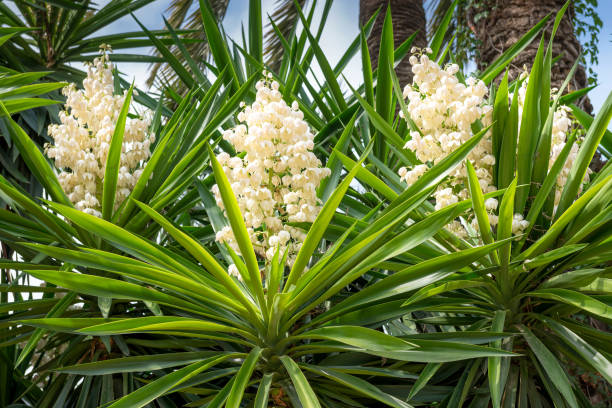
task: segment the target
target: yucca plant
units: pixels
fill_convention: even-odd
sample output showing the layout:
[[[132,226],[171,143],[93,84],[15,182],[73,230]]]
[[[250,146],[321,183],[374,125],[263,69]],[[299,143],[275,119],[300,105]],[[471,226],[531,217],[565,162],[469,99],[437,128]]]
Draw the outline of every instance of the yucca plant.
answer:
[[[492,140],[495,157],[495,186],[506,189],[501,200],[496,227],[491,227],[479,178],[470,161],[466,162],[468,178],[465,188],[469,190],[478,231],[472,232],[471,244],[481,243],[489,245],[512,236],[514,218],[517,213],[529,223],[522,237],[504,245],[484,259],[480,272],[458,270],[433,274],[428,277],[406,282],[405,301],[400,304],[372,302],[372,307],[380,310],[400,307],[389,318],[405,317],[408,312],[420,330],[439,333],[480,330],[513,333],[511,337],[490,344],[522,355],[512,359],[477,359],[467,364],[427,364],[415,385],[405,387],[403,397],[409,400],[418,398],[419,389],[426,384],[455,385],[443,399],[441,406],[507,407],[512,406],[592,406],[583,390],[566,372],[575,366],[599,375],[612,384],[609,339],[607,332],[596,329],[592,322],[609,322],[611,317],[609,275],[610,250],[610,190],[612,178],[609,164],[582,187],[589,164],[597,148],[606,155],[610,135],[606,129],[612,116],[610,96],[594,120],[572,105],[572,111],[587,130],[573,161],[567,162],[577,134],[571,135],[554,161],[549,162],[555,113],[561,102],[570,103],[584,92],[578,91],[565,95],[557,94],[551,101],[550,84],[550,69],[553,64],[552,47],[543,40],[530,73],[520,117],[518,106],[522,79],[509,83],[507,73],[498,86],[492,86],[493,123]],[[384,186],[396,177],[397,165],[375,158],[367,172],[362,169],[362,181],[382,194],[394,195]],[[445,313],[431,313],[415,306],[425,299],[445,306]],[[328,316],[340,316],[351,312],[351,302],[332,307]],[[555,184],[564,166],[570,170],[555,200]],[[383,280],[361,290],[355,297],[367,299],[369,293],[384,285]],[[483,80],[490,81],[500,73],[487,70],[480,75]],[[378,128],[390,134],[395,123],[389,120]],[[566,9],[567,5],[557,14],[553,34]],[[369,104],[360,99],[372,118],[377,116]],[[403,324],[401,330],[413,329],[412,325]],[[348,165],[352,161],[345,157],[343,161]]]
[[[465,358],[471,353],[482,356],[511,354],[471,344],[503,338],[503,333],[489,334],[470,333],[459,335],[463,343],[398,339],[371,329],[349,325],[319,332],[302,328],[313,315],[320,313],[323,304],[339,293],[345,298],[345,287],[376,265],[394,257],[434,236],[442,225],[470,206],[468,202],[435,214],[408,230],[404,224],[410,213],[426,199],[429,189],[470,151],[468,145],[442,165],[410,193],[397,199],[387,210],[364,218],[377,220],[368,230],[362,223],[342,233],[343,238],[332,247],[318,245],[338,207],[343,202],[351,203],[353,199],[346,194],[357,166],[333,194],[342,171],[332,159],[335,174],[326,186],[325,206],[291,269],[286,267],[281,253],[269,265],[258,265],[248,241],[240,241],[245,263],[244,286],[227,275],[227,261],[217,259],[156,211],[163,211],[172,221],[190,224],[187,230],[206,244],[210,241],[212,213],[200,219],[197,213],[181,213],[192,206],[197,194],[191,186],[192,180],[207,165],[205,147],[242,100],[246,98],[254,80],[243,81],[244,73],[226,76],[233,68],[228,65],[213,84],[202,81],[204,91],[194,90],[201,103],[189,110],[190,97],[157,133],[160,140],[147,167],[153,180],[143,177],[124,206],[101,219],[75,211],[63,196],[48,165],[37,150],[22,149],[38,166],[33,166],[53,199],[41,206],[3,179],[2,190],[16,213],[6,213],[12,224],[2,231],[26,262],[6,262],[4,267],[21,270],[49,282],[75,291],[81,294],[6,305],[12,313],[2,323],[10,329],[9,342],[28,341],[16,362],[22,373],[29,366],[47,382],[44,397],[38,404],[103,404],[142,385],[130,372],[145,373],[144,383],[164,374],[149,363],[158,350],[166,351],[168,362],[156,367],[165,369],[224,352],[232,353],[219,362],[229,377],[210,376],[211,392],[186,387],[178,401],[191,401],[199,394],[214,394],[220,401],[236,382],[230,401],[238,404],[251,376],[272,388],[271,398],[312,401],[378,400],[397,407],[407,405],[353,374],[369,377],[375,373],[374,384],[384,383],[396,369],[404,377],[415,377],[406,361],[451,361]],[[210,334],[175,329],[162,333],[132,334],[121,330],[89,337],[79,331],[92,323],[113,322],[122,316],[126,322],[144,322],[138,317],[175,323],[201,324],[214,330]],[[117,403],[130,406],[159,397],[178,386],[162,386],[187,371],[207,369],[199,363],[158,381]],[[327,378],[319,370],[330,368],[318,365],[330,351],[318,356],[326,347],[349,354],[374,356],[352,369],[340,360]],[[234,211],[230,191],[225,187],[223,198],[236,236],[241,236],[240,216]],[[48,342],[41,355],[52,356],[43,364],[28,357],[43,334]],[[295,367],[310,362],[309,381],[323,387],[315,396]],[[115,361],[101,371],[86,371],[116,355],[138,355]],[[209,173],[198,184],[205,204],[213,175]],[[52,374],[49,370],[85,362],[93,362],[68,373]],[[4,121],[18,140],[27,140],[18,126],[5,115]],[[45,319],[37,319],[35,304],[55,306]],[[492,249],[488,247],[465,252],[467,263]],[[252,367],[236,376],[231,375],[248,354]],[[264,294],[260,276],[260,267],[269,270]],[[8,287],[7,292],[35,291],[35,287]],[[226,103],[222,102],[232,87],[239,89]],[[418,353],[403,356],[404,347],[419,349]],[[365,387],[365,394],[351,398],[354,389]],[[221,187],[225,182],[217,166],[215,177]],[[404,259],[394,267],[408,268],[412,263]],[[194,338],[185,343],[177,342],[181,334]],[[57,324],[78,324],[66,332]],[[310,340],[322,340],[316,348],[308,349]],[[424,268],[452,261],[445,257]],[[29,218],[47,227],[42,230],[25,219]],[[380,357],[397,360],[394,368]],[[221,340],[220,347],[201,337]],[[155,289],[145,289],[136,282],[154,285]],[[118,270],[125,279],[110,279]],[[425,401],[437,400],[435,394],[423,397]],[[343,131],[345,141],[352,131],[350,127]],[[172,169],[181,152],[188,152]],[[82,307],[67,309],[73,303],[83,303]],[[146,255],[140,244],[155,252]],[[226,91],[219,94],[223,82],[228,84]],[[80,281],[75,287],[70,283],[73,277]],[[137,295],[143,290],[154,298]],[[256,65],[252,79],[260,75]],[[112,140],[123,137],[117,130]],[[40,269],[41,262],[52,276]],[[46,334],[49,328],[61,333]],[[259,404],[269,393],[262,392]],[[59,346],[70,344],[66,352]],[[378,363],[380,372],[370,367]],[[120,378],[109,374],[123,372]],[[132,267],[141,272],[133,276]]]
[[[481,343],[503,338],[505,333],[465,332],[431,337],[418,335],[394,337],[359,324],[317,324],[304,316],[318,315],[316,320],[327,321],[327,313],[320,307],[365,272],[429,239],[456,214],[469,207],[467,202],[431,215],[408,228],[402,227],[410,212],[426,198],[428,189],[409,198],[400,197],[360,232],[349,228],[338,241],[321,254],[315,254],[319,242],[357,170],[353,170],[340,184],[328,200],[311,228],[294,264],[289,268],[279,251],[263,272],[251,244],[235,198],[220,166],[213,157],[212,166],[243,259],[232,256],[242,276],[243,284],[229,276],[227,267],[192,237],[147,205],[137,202],[138,206],[164,229],[163,240],[173,239],[181,250],[168,250],[108,222],[59,204],[48,204],[77,226],[93,233],[132,257],[82,246],[75,250],[39,244],[22,244],[27,247],[66,263],[109,272],[107,278],[60,269],[52,270],[28,270],[30,275],[84,295],[157,303],[163,307],[164,315],[136,317],[126,314],[108,319],[71,317],[20,320],[19,324],[84,336],[109,336],[123,338],[125,343],[163,350],[162,355],[131,349],[130,356],[57,368],[60,373],[76,375],[103,375],[137,372],[159,372],[171,367],[189,364],[154,381],[149,375],[143,378],[147,384],[109,406],[141,407],[169,392],[182,391],[182,400],[192,406],[240,406],[244,400],[265,407],[269,398],[294,405],[315,406],[375,400],[389,406],[404,407],[410,406],[389,392],[383,392],[376,385],[392,384],[400,378],[414,378],[414,369],[410,362],[444,362],[476,357],[501,357],[513,354],[471,343]],[[387,300],[393,288],[402,286],[402,277],[471,264],[503,243],[469,249],[456,256],[444,256],[403,268],[387,280],[385,290],[375,295]],[[373,318],[366,315],[360,317],[361,306],[351,309],[357,320]],[[349,303],[359,294],[343,295]],[[65,402],[70,406],[79,393]],[[310,260],[310,270],[303,269]],[[449,161],[440,170],[453,164]]]
[[[279,249],[267,261],[255,251],[234,191],[211,148],[241,158],[220,134],[237,124],[233,119],[241,101],[253,102],[253,85],[264,69],[258,1],[250,1],[249,41],[240,46],[224,37],[206,1],[201,2],[201,12],[214,61],[208,74],[200,70],[176,36],[172,38],[190,66],[190,74],[152,33],[148,35],[191,92],[187,99],[168,91],[180,107],[166,122],[153,121],[158,143],[139,183],[122,206],[100,218],[76,210],[57,188],[54,174],[39,151],[25,149],[52,200],[32,199],[3,179],[0,188],[13,209],[2,228],[3,239],[23,257],[3,264],[16,278],[1,288],[8,293],[65,292],[67,296],[5,303],[2,327],[9,328],[5,345],[28,341],[15,359],[18,373],[35,372],[30,388],[45,390],[36,405],[81,406],[258,406],[350,407],[361,406],[481,406],[530,402],[534,406],[571,406],[582,397],[560,370],[563,364],[550,350],[605,373],[607,368],[607,337],[572,318],[577,311],[606,319],[606,276],[599,266],[608,261],[609,167],[590,182],[575,201],[590,157],[602,138],[611,115],[609,102],[590,127],[552,221],[539,216],[548,204],[551,189],[565,158],[558,159],[550,170],[542,164],[551,124],[544,119],[554,113],[545,83],[553,57],[542,49],[529,78],[520,129],[516,96],[509,104],[508,90],[517,92],[522,84],[503,81],[494,93],[493,126],[474,126],[472,137],[408,186],[396,175],[400,167],[420,164],[413,152],[403,149],[414,124],[394,114],[398,103],[406,119],[411,118],[391,66],[409,53],[410,39],[394,51],[390,12],[386,16],[377,71],[372,76],[365,40],[370,22],[334,69],[317,42],[323,27],[311,33],[312,9],[307,17],[297,10],[304,29],[290,38],[279,37],[286,50],[278,71],[271,71],[286,102],[296,101],[314,134],[315,152],[332,174],[318,187],[323,206],[313,223],[292,223],[307,235],[292,261]],[[521,157],[508,148],[497,151],[496,191],[483,193],[468,164],[470,198],[435,211],[432,195],[491,130],[495,142],[507,146],[515,137]],[[347,95],[342,92],[338,75],[361,47],[365,82]],[[538,36],[545,19],[480,76],[488,85],[526,44]],[[443,227],[461,217],[475,217],[482,233],[460,238]],[[491,229],[484,209],[486,199],[502,197],[497,229]],[[431,39],[429,58],[442,62],[453,56],[441,48],[442,30]],[[523,235],[511,236],[512,215],[522,212],[532,222]],[[215,242],[215,233],[229,223],[238,251]],[[44,280],[52,287],[17,286],[29,275]],[[307,74],[314,60],[320,65],[325,78],[311,80]],[[24,138],[17,125],[5,114],[2,119],[16,138]],[[29,357],[41,337],[47,340],[34,360]],[[216,205],[211,189],[216,184],[225,213]],[[559,345],[572,338],[576,353]],[[529,190],[543,176],[542,187]],[[598,289],[603,297],[586,295]],[[241,279],[228,273],[234,267]],[[524,166],[534,156],[533,168]],[[52,357],[42,364],[38,356]],[[514,182],[515,162],[520,168]]]
[[[23,241],[73,248],[80,242],[93,248],[109,250],[109,246],[88,231],[69,223],[49,210],[41,201],[42,197],[33,197],[2,176],[1,198],[10,208],[2,210],[2,233],[3,251],[8,248],[18,255],[11,260],[2,260],[2,291],[3,309],[2,327],[11,327],[19,316],[58,316],[64,314],[81,316],[152,315],[160,310],[157,305],[148,303],[134,307],[124,304],[113,304],[110,298],[89,297],[79,299],[56,288],[40,288],[30,284],[30,278],[22,273],[13,274],[13,268],[58,264],[52,258],[41,263],[38,253],[19,243]],[[249,81],[230,99],[227,92],[216,94],[221,87],[221,80],[216,80],[210,93],[195,89],[190,93],[172,116],[162,123],[163,103],[159,102],[149,132],[157,137],[155,150],[143,170],[143,176],[131,192],[131,196],[146,201],[154,208],[164,208],[167,214],[197,219],[200,215],[191,208],[200,198],[192,180],[206,165],[206,147],[211,137],[216,137],[217,128],[229,118],[240,98],[251,90]],[[99,350],[110,350],[111,338],[93,339],[59,336],[46,336],[44,331],[23,329],[6,331],[2,341],[4,347],[23,343],[7,360],[7,369],[14,365],[15,379],[29,371],[30,391],[43,387],[45,391],[39,394],[42,400],[28,399],[20,393],[3,394],[7,399],[13,395],[13,399],[44,406],[64,400],[67,396],[66,376],[53,376],[49,369],[72,360],[74,364],[91,353],[91,359],[98,358]],[[0,120],[22,155],[30,170],[44,188],[50,200],[72,207],[46,157],[10,116],[3,104],[3,114]],[[112,200],[103,199],[102,210],[106,219],[145,236],[155,236],[157,228],[148,224],[146,217],[131,200],[115,210]],[[119,155],[109,154],[106,166],[111,176],[104,179],[105,197],[113,197],[117,186]],[[109,399],[106,380],[101,377],[88,384],[94,389],[105,390],[96,394],[85,391],[81,400],[97,405]],[[118,121],[113,138],[113,149],[121,148],[124,126],[130,104],[131,88]],[[105,275],[104,271],[89,269],[88,273]],[[68,344],[72,353],[67,356],[63,352]],[[13,294],[13,302],[8,302],[7,292]],[[124,384],[131,384],[133,380],[125,378]],[[111,343],[125,345],[119,339]],[[70,306],[85,302],[75,309]],[[42,298],[32,295],[43,292]]]
[[[26,92],[41,92],[51,99],[62,100],[62,95],[52,85],[58,81],[79,82],[87,75],[78,67],[78,63],[92,60],[101,44],[107,44],[119,51],[114,54],[112,60],[149,63],[159,61],[159,57],[143,54],[121,53],[123,49],[150,47],[152,43],[143,32],[131,32],[100,36],[100,32],[116,21],[149,4],[152,0],[134,1],[113,1],[101,8],[89,0],[66,1],[8,1],[0,4],[0,62],[4,75],[10,73],[19,75],[7,90],[13,93],[15,87],[37,80],[44,83],[34,88],[26,88]],[[51,141],[47,131],[48,125],[58,121],[58,107],[54,104],[33,104],[31,99],[28,107],[13,118],[40,147]],[[9,139],[7,130],[2,128],[3,139],[1,145],[2,174],[13,178],[32,195],[42,196],[42,187],[28,169],[18,150]],[[136,100],[155,110],[154,99],[143,93],[135,95]],[[7,103],[7,110],[12,111],[11,103],[15,103],[17,95],[12,93],[12,102]],[[174,43],[171,38],[159,38],[163,43]],[[156,31],[162,37],[164,30]],[[182,35],[187,31],[181,30],[178,35]],[[24,98],[36,96],[24,94]],[[183,39],[188,44],[193,40]]]

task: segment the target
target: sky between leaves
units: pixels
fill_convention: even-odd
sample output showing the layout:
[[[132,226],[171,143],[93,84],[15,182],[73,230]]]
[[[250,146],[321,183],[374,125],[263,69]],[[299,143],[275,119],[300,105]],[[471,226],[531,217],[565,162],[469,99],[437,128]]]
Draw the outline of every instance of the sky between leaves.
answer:
[[[358,17],[359,11],[358,0],[337,0],[333,2],[328,21],[323,33],[321,45],[332,64],[338,61],[342,54],[358,34]],[[599,65],[592,68],[598,73],[599,85],[590,93],[591,101],[596,111],[601,107],[612,87],[612,79],[609,70],[612,65],[612,0],[600,0],[597,10],[603,22],[603,26],[599,38]],[[228,9],[223,22],[224,29],[229,36],[239,41],[241,37],[241,23],[247,24],[248,18],[248,0],[230,0]],[[160,29],[164,27],[162,16],[166,11],[170,0],[158,0],[139,10],[134,14],[148,29]],[[143,87],[148,75],[148,65],[135,63],[120,63],[119,68],[126,76],[126,80],[134,78],[137,86]],[[136,23],[131,16],[127,16],[109,26],[99,35],[139,29]],[[352,84],[358,85],[361,77],[361,64],[359,58],[354,58],[345,70],[344,75]],[[273,13],[275,0],[262,0],[262,10],[264,15]],[[317,23],[320,16],[323,2],[319,2],[318,12],[315,20]],[[109,0],[98,1],[100,7],[104,6]]]
[[[326,27],[323,32],[321,45],[332,65],[337,62],[349,45],[359,33],[358,23],[359,7],[359,0],[335,0],[332,6]],[[608,69],[612,64],[612,0],[599,0],[597,11],[603,22],[603,26],[599,36],[599,64],[592,69],[598,74],[599,84],[590,94],[591,101],[597,113],[612,88],[612,78]],[[248,0],[230,0],[228,9],[223,22],[224,29],[229,36],[241,42],[241,24],[247,24],[248,18]],[[149,29],[164,29],[164,24],[162,16],[170,14],[166,11],[171,0],[158,0],[138,10],[133,14]],[[135,80],[136,86],[142,89],[146,89],[145,82],[148,77],[149,65],[136,63],[120,63],[118,67],[128,81]],[[141,30],[131,16],[126,16],[96,33],[96,35],[103,35],[129,31],[136,31]],[[359,85],[361,76],[361,63],[359,58],[353,58],[343,73],[349,82],[354,85]],[[275,0],[262,0],[262,10],[264,15],[271,14],[274,9]],[[315,18],[315,27],[317,27],[321,14],[323,1],[319,6]],[[122,53],[150,53],[150,50],[121,50]],[[103,7],[111,0],[99,0],[96,5]],[[13,10],[17,11],[12,4],[8,4]],[[197,7],[198,2],[194,1],[193,7]],[[82,66],[79,62],[74,66]],[[349,90],[345,85],[344,90]]]

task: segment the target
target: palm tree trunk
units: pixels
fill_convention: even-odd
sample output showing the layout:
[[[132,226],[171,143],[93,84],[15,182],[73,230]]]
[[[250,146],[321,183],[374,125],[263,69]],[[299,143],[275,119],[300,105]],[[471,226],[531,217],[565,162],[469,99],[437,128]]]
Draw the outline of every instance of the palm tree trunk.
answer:
[[[360,25],[365,25],[372,15],[380,8],[379,13],[367,42],[373,69],[376,69],[383,23],[387,4],[390,4],[393,24],[394,38],[394,44],[396,48],[414,32],[418,32],[413,45],[419,47],[426,47],[426,18],[422,0],[360,0]],[[407,58],[406,58],[397,66],[396,71],[400,84],[403,86],[411,82],[412,78],[411,68]]]
[[[567,0],[486,0],[486,5],[472,10],[470,14],[476,36],[480,42],[479,50],[478,68],[482,69],[486,67],[517,41],[530,29],[549,13],[554,17],[555,13],[562,8]],[[576,60],[580,55],[581,47],[580,42],[575,34],[573,22],[576,14],[572,2],[561,22],[553,42],[553,57],[561,56],[551,69],[551,87],[560,88]],[[525,50],[516,57],[510,67],[509,74],[510,78],[516,78],[535,58],[539,42],[534,40]],[[579,65],[574,76],[570,81],[569,88],[563,92],[585,88],[589,84],[584,66]],[[597,152],[590,165],[592,171],[598,171],[605,165],[600,156]],[[585,112],[592,113],[593,109],[588,96],[584,96],[578,104]],[[554,21],[552,18],[546,28],[547,37],[550,35]],[[484,11],[487,16],[477,21],[473,17]]]
[[[487,0],[487,10],[472,10],[472,17],[482,11],[488,13],[487,17],[474,22],[475,35],[480,40],[478,67],[482,69],[490,64],[523,35],[549,13],[554,17],[555,13],[565,4],[566,0]],[[574,31],[573,20],[576,15],[572,3],[561,22],[553,43],[553,57],[560,55],[560,60],[552,67],[551,78],[551,86],[559,88],[562,84],[581,51],[581,45]],[[534,40],[523,52],[516,57],[511,65],[509,74],[511,78],[515,78],[524,70],[524,66],[529,66],[535,57],[539,42]],[[574,90],[586,87],[588,83],[584,66],[579,66],[570,83],[570,89]],[[584,109],[589,112],[593,109],[587,97],[582,103]],[[546,28],[546,32],[549,36],[553,25],[553,18]]]

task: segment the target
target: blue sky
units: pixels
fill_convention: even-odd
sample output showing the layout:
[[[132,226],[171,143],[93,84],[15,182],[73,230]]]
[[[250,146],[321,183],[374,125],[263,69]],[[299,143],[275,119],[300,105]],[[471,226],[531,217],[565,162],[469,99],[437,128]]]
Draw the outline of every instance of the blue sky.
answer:
[[[338,61],[344,51],[358,34],[358,0],[336,0],[331,9],[329,18],[322,37],[322,47],[332,64]],[[599,0],[598,12],[603,22],[603,27],[599,36],[599,64],[593,68],[598,74],[600,85],[591,92],[590,97],[596,111],[602,104],[612,88],[612,78],[609,70],[612,65],[612,0]],[[237,39],[241,38],[241,24],[248,20],[248,0],[231,0],[224,21],[224,27],[228,35]],[[134,15],[150,29],[163,28],[162,16],[170,2],[166,0],[158,0],[139,10]],[[142,86],[147,78],[148,65],[132,63],[121,63],[119,67],[130,79],[134,78],[137,85]],[[131,17],[126,17],[103,30],[103,34],[125,31],[138,30],[138,26]],[[345,77],[352,83],[358,84],[361,76],[361,67],[359,59],[355,58],[344,72]],[[262,7],[264,14],[269,13],[274,9],[275,0],[262,0]],[[109,1],[108,0],[98,2],[101,7]]]

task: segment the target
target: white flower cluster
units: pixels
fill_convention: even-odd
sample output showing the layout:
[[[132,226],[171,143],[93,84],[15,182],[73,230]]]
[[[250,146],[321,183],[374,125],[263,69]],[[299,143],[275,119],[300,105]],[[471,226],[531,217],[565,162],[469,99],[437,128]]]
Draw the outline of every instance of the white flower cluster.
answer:
[[[548,168],[551,168],[565,146],[570,131],[572,127],[573,121],[567,114],[572,111],[569,107],[562,105],[557,107],[554,113],[552,127],[551,148]],[[565,185],[573,164],[578,154],[579,145],[575,142],[571,148],[568,156],[557,178],[555,185],[554,207],[555,211],[560,200],[563,189]],[[521,75],[521,79],[524,79],[518,91],[519,125],[520,126],[527,87],[529,79],[526,71]],[[586,184],[589,180],[591,170],[587,168],[587,173],[583,181]],[[551,98],[555,97],[558,90],[553,89],[551,93]],[[581,184],[579,193],[583,190]]]
[[[411,131],[411,140],[407,142],[405,148],[412,150],[420,161],[424,163],[436,164],[459,147],[473,136],[471,128],[472,123],[480,119],[484,123],[490,123],[492,108],[483,102],[487,92],[486,85],[481,81],[471,77],[467,79],[467,85],[460,83],[456,77],[459,67],[455,64],[450,64],[443,69],[435,61],[431,61],[426,54],[410,56],[410,61],[414,75],[412,85],[407,85],[404,90],[404,95],[409,101],[407,108],[410,116],[421,132]],[[468,159],[473,163],[482,188],[485,193],[496,190],[492,183],[492,167],[495,163],[490,137],[485,136],[481,141],[468,155]],[[466,189],[457,187],[465,184],[467,175],[465,164],[460,164],[451,174],[449,183],[440,187],[435,194],[437,210],[469,196]],[[427,164],[421,164],[410,170],[403,168],[399,171],[400,177],[410,185],[428,169]]]
[[[61,124],[49,125],[48,132],[55,142],[46,146],[47,156],[55,160],[55,165],[59,171],[58,179],[67,196],[77,209],[96,216],[101,216],[101,196],[107,156],[117,120],[125,99],[125,95],[114,95],[112,67],[108,53],[111,49],[107,46],[101,46],[100,56],[95,59],[88,69],[87,78],[83,80],[83,90],[77,89],[75,84],[70,84],[62,90],[67,99],[64,111],[59,114]],[[115,208],[128,196],[142,173],[141,163],[150,157],[150,146],[154,141],[154,136],[147,134],[151,119],[148,111],[143,117],[127,119],[125,128],[115,202]]]
[[[411,140],[406,143],[405,148],[412,150],[420,161],[424,163],[409,169],[402,167],[399,171],[400,178],[410,185],[428,170],[429,164],[434,165],[465,143],[473,136],[471,125],[478,120],[485,125],[491,122],[492,106],[485,104],[487,88],[484,82],[471,77],[466,80],[466,84],[460,83],[456,75],[459,69],[457,64],[450,64],[443,68],[434,61],[430,60],[426,54],[413,47],[410,59],[413,75],[413,83],[405,87],[403,96],[409,100],[407,107],[408,113],[420,131],[411,131]],[[472,150],[467,157],[474,166],[481,188],[485,194],[496,190],[493,184],[493,169],[495,158],[492,153],[492,144],[489,132]],[[462,162],[451,173],[447,182],[441,184],[434,194],[436,210],[469,198],[466,167]],[[493,213],[497,207],[497,200],[489,199],[486,204],[491,224],[496,226],[497,218]],[[447,227],[460,236],[465,236],[466,231],[459,221],[455,221]],[[478,227],[475,218],[471,225]]]
[[[278,83],[269,79],[259,81],[256,86],[256,98],[253,104],[245,107],[238,115],[239,125],[223,134],[224,139],[231,143],[240,155],[231,157],[226,153],[221,153],[217,157],[227,176],[237,200],[256,252],[267,259],[272,259],[278,246],[282,252],[289,246],[288,258],[291,263],[306,235],[302,230],[289,226],[287,222],[313,222],[320,211],[320,204],[315,193],[321,180],[330,174],[330,169],[321,168],[321,163],[312,151],[314,147],[313,136],[295,101],[290,108],[282,98]],[[239,251],[232,229],[228,225],[216,235],[218,241],[227,242],[235,251]],[[217,184],[212,189],[218,205],[224,208]]]

